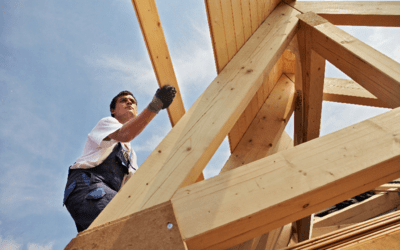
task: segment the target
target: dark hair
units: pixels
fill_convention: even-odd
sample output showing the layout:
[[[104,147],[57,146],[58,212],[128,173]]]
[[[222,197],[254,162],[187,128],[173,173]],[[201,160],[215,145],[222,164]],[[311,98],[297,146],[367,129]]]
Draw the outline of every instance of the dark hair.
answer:
[[[137,100],[133,94],[129,91],[125,90],[126,91],[122,91],[113,98],[110,104],[110,113],[112,109],[115,109],[117,101],[120,96],[131,95],[135,100],[137,105]],[[115,117],[113,116],[115,115],[111,114],[112,117]]]

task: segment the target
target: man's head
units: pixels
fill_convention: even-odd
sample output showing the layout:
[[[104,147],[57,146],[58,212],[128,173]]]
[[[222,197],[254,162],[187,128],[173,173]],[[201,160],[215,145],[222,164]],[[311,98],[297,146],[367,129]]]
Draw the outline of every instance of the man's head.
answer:
[[[136,99],[130,91],[122,91],[117,95],[113,98],[110,104],[110,108],[111,116],[113,117],[126,119],[129,118],[124,116],[128,115],[126,116],[132,116],[129,114],[133,114],[132,118],[136,116],[137,114],[137,101]]]

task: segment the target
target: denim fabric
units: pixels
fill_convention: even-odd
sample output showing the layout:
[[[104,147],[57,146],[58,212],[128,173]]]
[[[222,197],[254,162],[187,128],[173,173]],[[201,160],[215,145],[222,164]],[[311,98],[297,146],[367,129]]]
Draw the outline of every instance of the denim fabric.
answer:
[[[76,224],[78,232],[80,232],[88,228],[93,221],[100,213],[116,194],[120,188],[125,174],[128,174],[129,161],[128,163],[123,155],[121,143],[118,143],[114,148],[112,152],[102,164],[90,169],[69,169],[68,180],[66,186],[64,197],[64,204],[74,220]]]

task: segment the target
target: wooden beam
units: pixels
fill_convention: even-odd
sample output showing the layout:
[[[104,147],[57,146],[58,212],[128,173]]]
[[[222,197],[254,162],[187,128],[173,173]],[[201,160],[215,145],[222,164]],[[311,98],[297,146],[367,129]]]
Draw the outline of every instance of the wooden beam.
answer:
[[[174,86],[177,91],[176,96],[173,102],[167,110],[172,127],[176,124],[185,113],[185,110],[177,81],[174,71],[171,59],[158,13],[155,0],[132,0],[133,5],[138,19],[145,42],[153,67],[159,86],[161,87],[168,84]]]
[[[186,249],[182,240],[177,222],[174,213],[171,202],[167,202],[154,207],[112,222],[91,230],[87,230],[80,233],[66,246],[66,250],[103,250],[140,249],[157,249],[184,250]]]
[[[350,104],[364,105],[369,106],[375,107],[390,108],[384,102],[377,98],[365,89],[360,85],[352,80],[345,79],[329,78],[326,77],[324,81],[324,86],[323,101],[329,101]]]
[[[367,241],[372,238],[376,238],[390,233],[399,230],[400,224],[400,211],[396,211],[364,222],[355,224],[344,228],[297,244],[284,249],[286,250],[293,249],[299,250],[318,249],[346,249],[351,246],[357,246],[360,242]],[[398,249],[388,247],[383,249]]]
[[[322,57],[312,49],[312,40],[310,27],[301,23],[300,29],[298,33],[299,51],[301,63],[302,77],[302,89],[304,110],[304,114],[303,134],[304,132],[303,142],[305,142],[319,137],[321,117],[323,89],[325,69],[325,59]]]
[[[314,13],[311,12],[304,14],[298,16],[302,21],[302,25],[308,26],[311,31],[312,49],[325,58],[342,71],[378,98],[387,104],[389,107],[394,108],[400,106],[400,64],[370,47],[357,39],[348,34]]]
[[[220,172],[222,173],[260,159],[277,152],[293,147],[293,142],[284,129],[293,112],[294,100],[294,84],[286,75],[282,75],[278,82],[275,86],[268,98],[260,110],[247,131]],[[266,243],[272,244],[272,235],[276,235],[281,230],[277,228],[275,232],[271,231],[270,234],[264,235],[262,239],[258,238],[239,244],[228,250],[246,250],[262,248],[266,249]]]
[[[178,190],[171,200],[173,205],[183,238],[189,249],[222,249],[250,239],[354,196],[394,179],[400,177],[400,129],[398,125],[400,121],[400,109],[395,109],[360,123],[325,136],[302,144],[298,146],[230,171],[209,179]]]
[[[319,15],[336,25],[368,26],[383,26],[400,27],[400,2],[396,1],[317,1],[290,1],[289,4],[298,10],[303,13],[309,12],[313,12]]]
[[[264,77],[263,83],[260,87],[256,94],[251,101],[234,125],[228,136],[231,152],[233,152],[244,135],[260,109],[283,73],[283,54],[278,61],[266,77]]]
[[[164,139],[161,143],[164,147],[158,147],[155,151],[155,155],[149,157],[90,226],[93,227],[125,216],[169,200],[179,187],[183,187],[195,182],[199,175],[232,127],[262,83],[263,75],[270,71],[296,32],[298,19],[294,16],[299,13],[289,6],[282,4],[269,16],[271,25],[267,22],[259,28],[255,34],[242,48],[231,61],[209,86],[198,101],[197,106],[189,109],[189,117],[181,127],[179,122],[167,136],[174,139]],[[169,154],[159,158],[165,148],[168,148]]]
[[[343,225],[338,225],[323,227],[319,227],[317,228],[313,227],[312,233],[312,237],[310,238],[315,238],[323,235],[331,233],[340,229],[342,229],[353,225],[355,224],[341,224]]]
[[[342,248],[342,249],[347,250],[382,250],[395,249],[399,249],[400,245],[400,227],[397,227],[390,231],[391,232],[386,232],[359,243]]]
[[[269,156],[280,138],[283,131],[293,112],[295,95],[294,84],[289,78],[284,75],[282,75],[275,87],[251,124],[249,128],[225,164],[221,171],[222,173],[260,159]]]
[[[319,137],[320,131],[324,79],[325,69],[325,59],[318,54],[312,49],[311,30],[307,25],[301,25],[297,35],[298,45],[301,67],[301,92],[302,100],[298,100],[298,106],[300,105],[301,112],[298,114],[303,116],[298,122],[296,118],[296,129],[302,129],[302,132],[296,132],[296,134],[302,133],[302,140],[296,140],[296,143],[301,143],[309,141]],[[311,236],[313,217],[311,215],[296,221],[296,228],[299,242],[309,239]]]
[[[357,223],[362,222],[375,217],[396,208],[400,205],[400,198],[398,194],[394,192],[390,192],[388,193],[378,194],[371,197],[359,203],[354,204],[347,207],[336,212],[327,215],[323,217],[319,220],[314,222],[314,228],[324,227],[338,225]]]

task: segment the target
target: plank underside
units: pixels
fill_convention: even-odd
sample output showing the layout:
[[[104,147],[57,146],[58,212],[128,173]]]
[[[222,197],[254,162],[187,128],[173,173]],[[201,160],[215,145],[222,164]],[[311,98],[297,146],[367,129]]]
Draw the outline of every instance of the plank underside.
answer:
[[[400,129],[397,125],[400,121],[400,109],[395,109],[384,114],[320,138],[307,142],[295,147],[206,180],[178,190],[172,199],[173,205],[183,238],[190,249],[217,249],[230,244],[234,245],[323,209],[397,178],[400,174]]]
[[[181,120],[185,119],[181,126],[181,121],[177,124],[131,178],[123,187],[92,224],[91,228],[136,212],[169,200],[178,188],[194,183],[212,156],[259,88],[265,75],[272,69],[296,32],[298,19],[294,16],[300,13],[283,3],[268,17],[269,23],[264,23],[242,48],[210,85],[199,99],[196,106],[190,108]]]
[[[309,12],[313,12],[321,16],[336,25],[368,26],[377,26],[400,27],[400,1],[317,1],[294,1],[289,4],[303,13]]]
[[[144,39],[153,67],[159,87],[161,87],[168,84],[174,86],[177,91],[175,98],[171,105],[167,109],[171,124],[174,126],[185,113],[185,109],[173,67],[171,59],[158,13],[155,0],[132,0],[132,2]]]
[[[278,5],[281,0],[226,0],[222,1],[218,0],[206,0],[205,3],[215,59],[218,74],[227,64]],[[279,62],[272,72],[276,72],[265,77],[263,85],[257,92],[228,135],[231,151],[232,152],[254,118],[261,106],[264,102],[273,86],[269,86],[271,77],[275,76],[274,80],[278,79],[282,72],[282,61]]]

